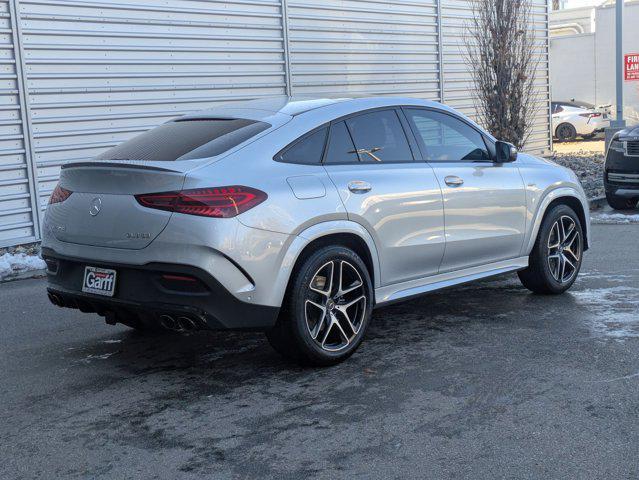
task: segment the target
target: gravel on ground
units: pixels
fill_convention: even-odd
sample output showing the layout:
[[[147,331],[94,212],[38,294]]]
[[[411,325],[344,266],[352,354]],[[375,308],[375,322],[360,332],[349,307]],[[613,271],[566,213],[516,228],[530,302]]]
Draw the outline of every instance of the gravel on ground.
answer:
[[[555,151],[554,155],[548,158],[558,164],[571,169],[575,172],[581,183],[589,199],[603,196],[605,193],[603,184],[603,180],[605,157],[604,153],[595,153],[582,151],[567,153],[559,153]]]

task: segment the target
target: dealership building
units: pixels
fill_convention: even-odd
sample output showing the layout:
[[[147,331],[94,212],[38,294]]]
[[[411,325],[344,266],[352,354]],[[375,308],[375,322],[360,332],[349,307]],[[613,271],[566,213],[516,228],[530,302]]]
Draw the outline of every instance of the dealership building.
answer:
[[[1,35],[0,146],[0,248],[41,239],[41,219],[63,163],[92,158],[102,151],[171,118],[221,101],[248,99],[274,95],[335,96],[394,95],[441,101],[473,117],[473,89],[461,42],[471,14],[471,0],[322,0],[255,0],[213,1],[181,0],[0,0]],[[538,109],[535,114],[535,126],[525,150],[539,154],[551,149],[549,126],[548,1],[535,0],[529,28],[535,30],[539,61],[536,79]]]

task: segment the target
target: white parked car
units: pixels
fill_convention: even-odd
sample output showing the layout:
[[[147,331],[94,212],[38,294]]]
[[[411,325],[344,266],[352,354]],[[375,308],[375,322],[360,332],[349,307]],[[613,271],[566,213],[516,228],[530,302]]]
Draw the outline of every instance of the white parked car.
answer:
[[[597,108],[593,105],[586,102],[571,100],[573,101],[560,101],[552,102],[552,126],[555,138],[561,141],[574,141],[579,135],[583,138],[591,138],[598,133],[603,132],[605,128],[609,127],[609,121],[607,112]]]

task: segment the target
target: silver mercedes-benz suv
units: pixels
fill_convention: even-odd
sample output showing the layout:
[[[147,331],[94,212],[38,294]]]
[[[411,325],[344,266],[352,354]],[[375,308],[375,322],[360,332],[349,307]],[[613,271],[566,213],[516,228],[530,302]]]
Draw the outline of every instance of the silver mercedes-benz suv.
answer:
[[[576,176],[570,170],[517,151],[512,145],[498,141],[466,117],[442,104],[410,98],[299,99],[279,98],[231,103],[173,120],[112,148],[92,161],[65,164],[45,215],[43,252],[48,268],[48,296],[55,305],[103,315],[108,323],[121,323],[140,330],[161,327],[179,331],[211,328],[264,330],[272,346],[283,355],[307,363],[327,366],[347,358],[362,342],[374,307],[453,285],[516,270],[523,284],[534,292],[556,294],[569,289],[578,274],[589,239],[589,216],[587,200]]]

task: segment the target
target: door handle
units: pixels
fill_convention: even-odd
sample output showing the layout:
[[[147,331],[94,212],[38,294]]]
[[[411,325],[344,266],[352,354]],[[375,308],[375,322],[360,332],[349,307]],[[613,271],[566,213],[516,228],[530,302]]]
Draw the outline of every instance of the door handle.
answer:
[[[364,193],[369,192],[372,188],[371,184],[367,182],[357,180],[359,181],[352,181],[348,183],[348,189],[353,193],[360,194]]]
[[[446,177],[445,178],[445,182],[448,186],[453,187],[458,187],[464,184],[464,180],[459,177],[455,176],[448,176]]]

